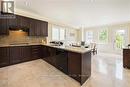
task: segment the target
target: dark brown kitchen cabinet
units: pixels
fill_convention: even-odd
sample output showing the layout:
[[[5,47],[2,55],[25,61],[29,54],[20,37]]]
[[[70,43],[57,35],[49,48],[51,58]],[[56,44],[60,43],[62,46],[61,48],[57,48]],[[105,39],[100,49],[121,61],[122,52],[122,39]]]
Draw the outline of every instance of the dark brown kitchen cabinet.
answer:
[[[48,35],[48,22],[40,21],[40,36],[44,36],[47,37]]]
[[[29,36],[35,36],[36,34],[36,27],[35,20],[33,19],[28,19],[30,20],[29,31]]]
[[[42,54],[41,52],[42,56],[41,59],[42,57],[45,61],[46,60],[48,59],[46,58],[50,56],[50,54],[49,50],[47,46],[42,46]]]
[[[44,58],[43,59],[49,63],[54,66],[56,66],[56,57],[55,59],[56,53],[56,49],[54,48],[48,47],[44,47],[44,52],[43,50],[44,56]]]
[[[4,18],[2,19],[0,19],[0,35],[9,35],[9,28],[8,23],[8,19]]]
[[[60,70],[67,74],[68,74],[68,52],[61,50],[57,50],[58,54],[55,56],[56,62],[56,67]]]
[[[29,32],[29,36],[41,36],[41,25],[39,20],[31,19],[30,20],[30,25]]]
[[[21,49],[21,53],[22,57],[21,62],[24,62],[32,60],[31,55],[31,46],[22,46]]]
[[[77,53],[72,52],[68,52],[68,73],[70,76],[78,81],[81,81],[80,74],[81,76],[81,55]]]
[[[40,21],[41,20],[30,19],[30,23],[29,32],[29,36],[44,36],[44,37],[48,36],[48,22]]]
[[[0,67],[10,65],[19,63],[29,61],[36,59],[42,58],[41,57],[41,46],[13,46],[9,47],[0,47]]]
[[[20,24],[21,28],[29,28],[29,24],[30,24],[29,18],[23,16],[19,16],[17,15],[19,22],[18,20],[18,24]]]
[[[8,24],[9,28],[13,29],[11,28],[17,28],[18,27],[17,24],[17,20],[16,16],[12,17],[14,18],[8,19]]]
[[[68,72],[68,67],[67,69],[68,65],[68,61],[67,63],[68,59],[67,52],[63,50],[61,50],[54,48],[46,46],[42,46],[42,53],[43,51],[42,55],[43,53],[42,58],[49,63],[54,66],[58,69],[62,71],[67,74]]]
[[[0,67],[1,67],[9,65],[9,48],[7,47],[0,47]]]
[[[91,51],[89,51],[85,53],[68,52],[68,74],[73,78],[82,84],[91,76]]]
[[[43,53],[42,58],[49,63],[54,66],[56,66],[56,49],[51,47],[46,46],[42,46],[42,55]]]
[[[21,29],[29,33],[29,36],[40,36],[47,37],[48,35],[48,22],[43,21],[27,17],[19,15],[16,15],[12,18],[8,19],[4,18],[5,19],[0,19],[0,35],[9,35],[9,29],[12,30],[16,30]]]
[[[21,48],[20,46],[13,46],[15,47],[10,47],[10,64],[14,64],[19,63],[22,61],[22,56],[21,51],[22,53]]]
[[[41,46],[39,45],[33,45],[35,46],[31,46],[31,59],[34,60],[32,59],[37,59],[41,58],[41,54],[42,56],[41,51]]]
[[[123,49],[123,67],[125,68],[129,68],[130,70],[130,49]]]
[[[29,46],[13,46],[15,47],[10,47],[10,64],[14,64],[22,62],[25,62],[31,60],[31,47]]]
[[[23,16],[17,15],[15,15],[14,18],[9,19],[9,27],[12,29],[20,29],[18,28],[25,29],[29,29],[29,23],[30,25],[29,20],[29,18]]]

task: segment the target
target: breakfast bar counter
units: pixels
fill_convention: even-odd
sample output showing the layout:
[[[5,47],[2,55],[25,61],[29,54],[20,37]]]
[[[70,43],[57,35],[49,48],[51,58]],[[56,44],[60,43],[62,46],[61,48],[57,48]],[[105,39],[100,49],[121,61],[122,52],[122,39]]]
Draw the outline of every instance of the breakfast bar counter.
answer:
[[[81,85],[88,80],[88,79],[91,75],[91,50],[87,48],[80,47],[64,46],[53,46],[49,44],[44,44],[44,46],[51,47],[57,49],[59,49],[66,52],[66,54],[64,56],[68,55],[67,56],[67,70],[68,70],[66,74],[73,78],[79,82],[80,82]]]

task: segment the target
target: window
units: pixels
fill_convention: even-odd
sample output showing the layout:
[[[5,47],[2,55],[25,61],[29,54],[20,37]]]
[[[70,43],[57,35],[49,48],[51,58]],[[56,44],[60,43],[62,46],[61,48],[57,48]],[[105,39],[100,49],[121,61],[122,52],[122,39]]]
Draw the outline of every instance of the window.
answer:
[[[87,31],[85,35],[86,35],[86,42],[89,43],[93,42],[93,32],[91,31]]]
[[[59,29],[57,28],[53,28],[52,31],[52,40],[59,40]]]
[[[65,29],[60,29],[60,35],[59,39],[61,40],[65,40]]]
[[[100,30],[99,33],[99,42],[102,43],[107,43],[108,41],[108,33],[107,29],[102,29],[104,30]]]
[[[52,30],[52,40],[65,40],[65,29],[60,27],[53,27]]]
[[[119,49],[124,47],[125,45],[125,30],[117,30],[116,33],[115,44],[116,42],[116,48],[118,48]]]

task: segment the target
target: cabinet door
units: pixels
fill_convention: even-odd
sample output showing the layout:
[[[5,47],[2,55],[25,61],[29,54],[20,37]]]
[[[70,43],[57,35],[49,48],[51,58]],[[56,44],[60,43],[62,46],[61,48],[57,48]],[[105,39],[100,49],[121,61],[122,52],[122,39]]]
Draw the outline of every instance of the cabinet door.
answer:
[[[45,46],[41,49],[43,49],[42,52],[43,56],[42,54],[44,60],[51,64],[51,65],[56,66],[56,49],[54,48],[49,47]]]
[[[49,51],[47,46],[42,46],[41,57],[41,58],[45,59],[50,56]]]
[[[56,49],[54,48],[48,47],[49,57],[47,57],[47,61],[54,66],[56,66]]]
[[[22,17],[21,24],[22,27],[25,28],[29,28],[29,22],[30,24],[29,19],[30,18],[24,17]]]
[[[5,47],[0,47],[0,67],[1,67],[9,65],[9,48]]]
[[[80,78],[81,72],[81,54],[70,52],[68,52],[68,73],[71,77],[80,82],[81,80],[81,76]]]
[[[35,20],[35,36],[41,36],[41,25],[39,20]]]
[[[19,47],[10,47],[10,63],[13,64],[20,63],[22,58],[21,51],[21,47],[17,46]]]
[[[16,15],[16,21],[17,23],[16,24],[17,28],[21,28],[22,26],[22,17],[18,15]]]
[[[30,19],[30,23],[29,32],[29,36],[45,36],[43,37],[48,36],[48,22],[46,22],[34,19]]]
[[[36,27],[35,20],[34,19],[30,19],[29,32],[29,36],[36,36]]]
[[[21,53],[22,57],[21,61],[24,62],[31,60],[31,46],[25,46],[21,47]]]
[[[4,18],[6,19],[0,19],[0,35],[9,35],[9,30],[8,19]]]
[[[48,35],[48,22],[46,22],[42,21],[41,24],[41,29],[40,33],[41,31],[41,36],[43,36],[47,37]]]
[[[9,28],[17,28],[17,20],[15,15],[14,18],[8,19]]]

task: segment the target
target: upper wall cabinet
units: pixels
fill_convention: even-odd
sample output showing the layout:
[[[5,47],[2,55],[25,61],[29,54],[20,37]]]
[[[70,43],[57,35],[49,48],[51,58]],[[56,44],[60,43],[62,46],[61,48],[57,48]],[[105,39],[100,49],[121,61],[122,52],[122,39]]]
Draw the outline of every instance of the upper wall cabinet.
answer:
[[[17,26],[21,28],[29,28],[29,18],[22,16],[16,15]]]
[[[0,35],[9,35],[9,28],[8,23],[8,19],[4,18],[5,19],[0,19]]]
[[[29,18],[17,15],[14,17],[16,18],[8,19],[9,23],[9,28],[13,29],[22,28],[29,28]]]
[[[16,15],[15,18],[9,19],[0,19],[0,35],[8,35],[9,33],[9,28],[15,30],[19,29],[23,29],[24,31],[28,31],[30,37],[31,36],[42,36],[47,37],[48,35],[48,22],[43,21],[39,20],[26,17],[18,15]]]
[[[43,21],[39,20],[26,17],[22,16],[16,15],[17,25],[18,27],[23,28],[29,30],[29,36],[42,36],[47,37],[48,35],[48,22]]]
[[[47,37],[48,35],[48,22],[38,20],[32,19],[30,19],[30,25],[29,32],[29,36],[43,36]]]

